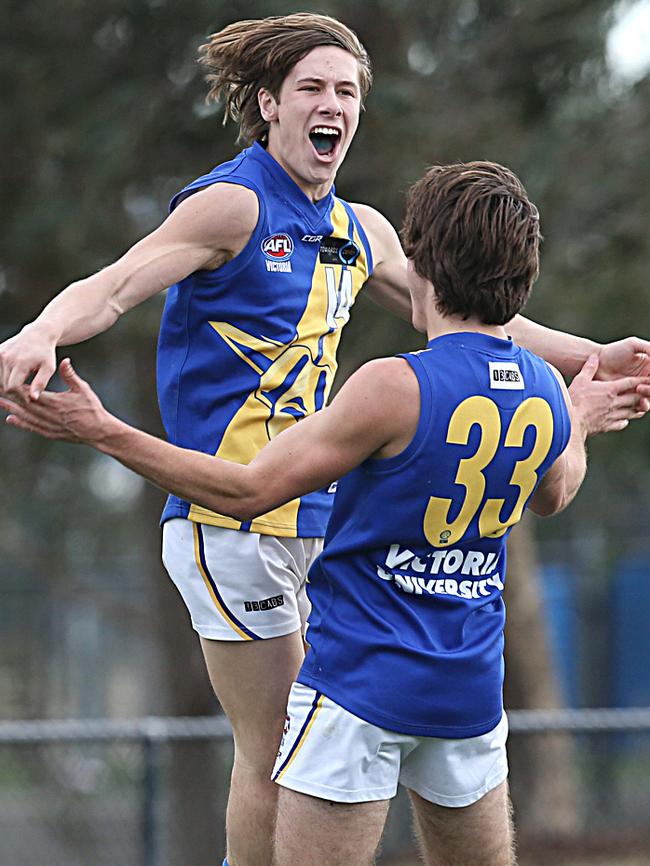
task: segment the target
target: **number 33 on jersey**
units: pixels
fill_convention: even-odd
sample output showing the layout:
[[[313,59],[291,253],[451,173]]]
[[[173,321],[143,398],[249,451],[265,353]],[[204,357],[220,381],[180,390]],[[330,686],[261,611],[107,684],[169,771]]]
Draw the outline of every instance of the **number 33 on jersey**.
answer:
[[[449,423],[446,440],[450,444],[467,447],[473,427],[478,427],[478,440],[474,451],[469,456],[460,458],[454,482],[465,490],[457,516],[449,521],[449,515],[453,508],[454,499],[437,496],[430,497],[424,520],[424,532],[427,539],[434,546],[456,544],[462,539],[473,519],[478,515],[479,537],[499,537],[520,520],[526,503],[536,487],[540,477],[539,470],[549,454],[553,440],[553,414],[549,403],[541,397],[529,397],[518,405],[504,432],[499,407],[490,397],[474,395],[462,401],[453,412]],[[504,449],[501,464],[508,463],[507,458],[512,456],[514,466],[508,483],[518,489],[517,499],[506,518],[503,514],[505,501],[503,497],[485,497],[486,487],[485,471],[493,462],[501,443]],[[523,450],[529,450],[528,456],[515,458]],[[531,448],[524,449],[525,440],[530,442]]]

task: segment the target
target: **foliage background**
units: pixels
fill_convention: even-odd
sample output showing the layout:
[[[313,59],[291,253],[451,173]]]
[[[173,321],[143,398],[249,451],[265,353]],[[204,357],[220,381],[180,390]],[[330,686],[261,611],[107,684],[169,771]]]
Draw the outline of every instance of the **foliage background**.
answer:
[[[606,341],[636,333],[650,338],[650,147],[650,75],[624,82],[607,63],[607,34],[623,5],[606,0],[379,0],[349,4],[327,0],[301,8],[334,14],[357,30],[374,60],[376,79],[356,141],[336,182],[339,195],[374,205],[399,226],[405,189],[430,163],[478,159],[497,160],[515,169],[540,207],[545,238],[541,277],[526,313],[546,324]],[[161,220],[172,193],[236,151],[236,129],[221,126],[219,111],[207,108],[195,50],[207,34],[236,19],[295,11],[294,3],[187,0],[181,6],[168,0],[47,0],[38,4],[1,0],[0,83],[3,95],[0,233],[0,340],[14,333],[69,281],[103,267]],[[0,694],[5,718],[209,712],[214,704],[186,616],[159,563],[156,521],[164,496],[90,450],[49,443],[7,429],[0,431]],[[585,613],[589,644],[598,643],[597,627],[607,615],[608,571],[620,558],[648,554],[650,422],[592,442],[590,473],[579,499],[563,517],[536,526],[541,559],[581,569],[592,583]],[[126,316],[110,332],[69,351],[80,372],[93,383],[110,409],[130,422],[160,435],[154,380],[155,340],[163,298],[156,298]],[[362,299],[342,339],[341,378],[368,358],[422,345],[418,336]],[[589,672],[584,700],[608,701],[606,666]]]

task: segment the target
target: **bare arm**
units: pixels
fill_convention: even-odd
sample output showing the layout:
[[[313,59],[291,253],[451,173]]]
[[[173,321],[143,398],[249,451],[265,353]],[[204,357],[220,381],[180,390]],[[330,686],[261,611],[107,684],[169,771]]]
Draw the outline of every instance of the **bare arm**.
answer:
[[[44,392],[38,403],[30,403],[23,391],[16,404],[0,397],[0,405],[12,413],[7,420],[14,425],[51,438],[85,443],[113,457],[161,488],[209,509],[243,520],[265,513],[275,506],[335,481],[371,455],[389,456],[402,450],[414,435],[419,417],[419,390],[416,377],[404,359],[390,358],[367,363],[347,381],[330,406],[302,420],[270,442],[249,465],[237,464],[202,453],[180,448],[127,425],[107,412],[88,384],[76,376],[69,361],[61,362],[60,373],[71,390],[63,392]]]
[[[544,517],[556,513],[566,507],[575,496],[582,482],[586,469],[585,438],[599,433],[622,430],[634,419],[642,417],[646,410],[641,405],[635,389],[648,380],[637,377],[620,378],[610,381],[599,381],[595,379],[599,363],[598,355],[593,353],[573,380],[568,390],[559,372],[554,370],[570,412],[572,428],[571,437],[566,449],[543,478],[530,503],[531,509]]]
[[[30,374],[36,373],[30,390],[34,399],[45,386],[55,370],[55,346],[78,343],[108,329],[126,311],[197,270],[217,267],[242,250],[254,229],[259,214],[256,194],[241,186],[216,184],[184,200],[156,230],[129,249],[119,260],[95,274],[71,284],[49,303],[35,321],[0,346],[0,390],[11,392],[24,383]]]
[[[587,358],[598,351],[599,345],[588,339],[572,335],[546,327],[517,314],[506,326],[506,330],[515,342],[544,358],[548,362],[561,371],[564,375],[572,377],[579,372]]]
[[[0,407],[11,413],[7,419],[10,424],[50,438],[85,443],[114,457],[158,486],[212,510],[246,520],[337,479],[368,457],[389,457],[402,451],[415,434],[420,412],[419,389],[415,375],[405,359],[391,358],[369,362],[350,378],[329,407],[301,421],[268,444],[247,467],[198,452],[179,448],[127,425],[107,412],[88,384],[76,376],[67,358],[59,369],[69,391],[44,393],[37,404],[29,399],[25,385],[18,392],[15,403],[0,396]],[[630,381],[620,380],[610,383],[593,381],[599,360],[594,354],[572,384],[573,404],[562,379],[557,375],[573,420],[569,446],[544,477],[531,501],[531,508],[542,516],[558,512],[572,501],[584,477],[586,462],[584,446],[585,435],[624,428],[630,418],[638,417]]]
[[[369,298],[395,315],[407,321],[411,322],[411,301],[407,281],[407,262],[397,233],[390,222],[376,210],[366,205],[354,204],[353,208],[365,230],[372,250],[374,267],[373,273],[367,282],[364,291]]]
[[[606,344],[598,344],[591,340],[546,327],[519,315],[506,325],[506,329],[516,342],[544,358],[548,362],[559,369],[565,376],[571,377],[577,374],[591,355],[595,354],[599,361],[596,379],[610,381],[626,377],[650,377],[650,342],[636,337],[632,337]],[[646,398],[650,398],[650,388],[646,383],[637,387],[637,393],[646,401],[641,404],[647,411],[650,406]]]
[[[544,476],[529,503],[530,509],[540,516],[549,516],[557,513],[567,507],[578,492],[586,473],[587,464],[585,443],[588,431],[582,415],[573,408],[569,394],[561,375],[554,370],[563,393],[571,418],[571,435],[566,448]],[[594,373],[597,362],[594,355]]]

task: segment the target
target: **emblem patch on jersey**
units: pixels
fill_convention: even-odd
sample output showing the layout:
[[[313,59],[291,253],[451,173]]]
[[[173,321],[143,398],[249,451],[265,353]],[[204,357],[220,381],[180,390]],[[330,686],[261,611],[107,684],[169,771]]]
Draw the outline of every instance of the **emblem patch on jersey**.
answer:
[[[336,264],[351,267],[355,266],[361,251],[357,244],[347,238],[340,238],[330,236],[322,238],[319,253],[319,261],[323,264]]]
[[[516,362],[488,362],[489,369],[490,389],[513,390],[523,390],[525,387],[523,376]]]
[[[289,260],[293,254],[294,248],[294,244],[292,239],[287,233],[279,233],[264,238],[261,244],[261,249],[264,254],[266,261],[266,267],[268,272],[292,272],[291,264]]]

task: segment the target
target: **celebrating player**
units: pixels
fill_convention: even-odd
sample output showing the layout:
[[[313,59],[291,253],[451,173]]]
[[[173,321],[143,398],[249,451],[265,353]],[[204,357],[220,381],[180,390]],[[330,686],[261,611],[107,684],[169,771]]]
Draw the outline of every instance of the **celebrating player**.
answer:
[[[121,314],[170,285],[158,345],[158,388],[163,421],[171,444],[248,465],[268,441],[325,406],[333,381],[340,333],[359,289],[406,319],[411,315],[405,260],[395,230],[370,206],[349,204],[334,195],[333,182],[356,130],[362,105],[371,85],[371,68],[365,49],[347,27],[325,15],[299,14],[233,24],[211,37],[201,52],[215,98],[225,98],[226,114],[240,123],[241,140],[251,145],[234,159],[192,182],[173,199],[168,219],[111,266],[64,289],[34,321],[0,347],[0,389],[21,396],[24,383],[32,376],[28,391],[35,410],[50,399],[43,392],[56,367],[55,348],[83,341],[110,327]],[[170,497],[164,511],[164,562],[186,603],[201,644],[214,689],[234,728],[235,755],[227,819],[228,849],[236,866],[268,866],[275,815],[276,788],[268,782],[283,724],[287,695],[303,657],[301,626],[305,616],[304,584],[307,571],[320,549],[333,495],[328,487],[286,502],[284,494],[255,517],[233,517],[226,508],[207,503],[191,485]],[[650,344],[633,338],[602,347],[583,339],[550,331],[517,316],[508,323],[508,333],[573,376],[596,350],[602,379],[640,375],[650,369]],[[633,393],[625,377],[604,394],[602,405],[619,422],[648,407],[642,392]]]
[[[610,411],[590,385],[598,360],[592,356],[572,384],[573,409],[561,376],[541,359],[507,339],[506,325],[525,303],[538,272],[539,217],[514,174],[492,162],[434,167],[410,192],[404,231],[414,325],[429,334],[427,350],[368,363],[349,379],[331,405],[272,439],[247,466],[179,448],[134,429],[111,416],[66,359],[60,371],[70,390],[30,401],[24,385],[16,403],[0,399],[13,425],[53,438],[88,443],[205,511],[224,514],[243,524],[341,478],[322,553],[310,569],[309,598],[313,605],[307,637],[309,649],[290,696],[287,722],[273,777],[283,787],[278,814],[275,860],[280,866],[305,866],[304,852],[322,866],[344,863],[371,864],[398,779],[410,790],[426,863],[510,866],[514,863],[505,753],[507,722],[502,707],[505,547],[507,536],[528,505],[539,514],[555,514],[576,495],[586,469],[584,442],[587,433],[622,428],[635,409],[612,385]],[[197,570],[211,580],[204,529],[194,527]],[[641,380],[629,379],[622,391],[632,393]]]

